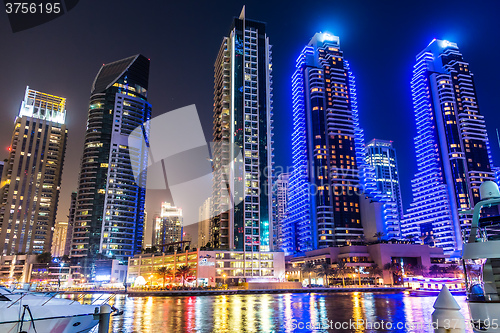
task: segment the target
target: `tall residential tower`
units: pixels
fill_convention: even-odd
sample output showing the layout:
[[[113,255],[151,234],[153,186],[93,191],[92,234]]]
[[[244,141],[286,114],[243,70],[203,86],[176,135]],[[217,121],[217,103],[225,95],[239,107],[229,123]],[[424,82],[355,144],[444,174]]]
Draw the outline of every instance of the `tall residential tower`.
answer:
[[[247,19],[243,10],[239,18],[234,18],[228,35],[224,37],[215,64],[214,97],[214,139],[213,162],[214,176],[213,195],[212,232],[210,241],[215,248],[233,250],[240,250],[252,252],[269,251],[272,245],[272,197],[271,192],[272,160],[272,110],[271,49],[265,23]]]
[[[403,217],[403,210],[399,179],[396,151],[391,141],[376,139],[372,139],[366,146],[366,164],[374,168],[374,178],[379,201],[384,204],[382,208],[385,214],[381,214],[382,218],[380,225],[376,227],[376,232],[384,233],[380,238],[393,239],[401,239],[401,221]],[[373,237],[369,234],[365,236]]]
[[[69,255],[71,254],[71,250],[73,233],[75,217],[76,203],[77,196],[77,192],[72,192],[71,195],[70,208],[69,208],[67,233],[66,238],[65,237],[66,241],[64,248],[64,255],[70,256]]]
[[[132,167],[143,171],[147,163],[147,151],[128,146],[128,139],[134,129],[141,126],[146,138],[149,131],[142,125],[151,118],[151,107],[147,100],[149,69],[150,61],[140,54],[127,58],[103,65],[97,75],[92,86],[88,114],[88,119],[79,182],[76,206],[71,255],[84,269],[83,274],[88,278],[92,278],[90,272],[96,256],[114,258],[123,261],[141,250],[143,233],[146,177],[144,172],[135,180]]]
[[[161,212],[159,216],[155,216],[154,220],[155,224],[155,228],[153,233],[154,241],[155,246],[160,249],[165,250],[165,244],[168,244],[182,241],[183,224],[182,213],[182,209],[174,206],[167,202],[162,202],[161,207]]]
[[[489,180],[495,181],[484,118],[480,113],[475,88],[474,77],[455,43],[435,39],[416,57],[411,84],[415,119],[417,127],[417,135],[414,141],[417,160],[417,173],[412,181],[413,201],[406,217],[403,232],[407,237],[419,238],[425,243],[435,244],[448,252],[461,249],[462,240],[461,233],[463,228],[467,228],[471,220],[471,215],[459,215],[459,211],[471,209],[479,200],[479,187],[482,182]]]
[[[348,62],[344,58],[338,37],[325,33],[316,33],[300,54],[296,62],[296,69],[292,77],[293,119],[292,149],[293,167],[289,185],[289,215],[283,227],[283,247],[286,253],[297,253],[325,247],[345,245],[361,242],[363,234],[360,210],[360,196],[362,192],[360,169],[364,162],[364,153],[363,135],[358,123],[355,81]]]
[[[55,222],[66,145],[67,131],[65,123],[66,113],[66,99],[27,88],[18,116],[15,121],[9,156],[3,170],[0,198],[0,255],[8,255],[20,253],[35,254],[51,251],[52,230]]]
[[[273,243],[275,250],[281,250],[283,247],[283,234],[282,232],[283,224],[287,216],[288,212],[287,206],[288,202],[288,189],[289,179],[290,173],[280,173],[276,178],[276,180],[273,185],[273,237]]]

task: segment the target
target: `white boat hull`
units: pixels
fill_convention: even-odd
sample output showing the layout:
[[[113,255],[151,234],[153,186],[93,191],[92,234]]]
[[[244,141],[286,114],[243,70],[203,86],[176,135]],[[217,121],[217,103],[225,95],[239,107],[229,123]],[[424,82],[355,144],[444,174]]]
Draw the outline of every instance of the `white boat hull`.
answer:
[[[21,331],[21,323],[22,325],[22,331],[30,333],[82,333],[87,332],[98,324],[100,307],[97,305],[83,305],[68,299],[61,299],[31,294],[5,294],[3,295],[9,299],[0,301],[0,333],[17,333]]]
[[[94,319],[94,314],[91,314],[78,316],[66,317],[36,318],[33,322],[30,320],[26,320],[26,315],[22,326],[23,330],[28,333],[50,333],[87,333],[98,324],[98,320]],[[19,333],[21,326],[20,320],[19,322],[14,322],[0,323],[0,332],[5,333]]]
[[[500,333],[500,302],[479,302],[469,301],[468,303],[472,322],[472,326],[475,332],[496,333]],[[481,324],[482,328],[481,330],[478,330],[478,324]]]

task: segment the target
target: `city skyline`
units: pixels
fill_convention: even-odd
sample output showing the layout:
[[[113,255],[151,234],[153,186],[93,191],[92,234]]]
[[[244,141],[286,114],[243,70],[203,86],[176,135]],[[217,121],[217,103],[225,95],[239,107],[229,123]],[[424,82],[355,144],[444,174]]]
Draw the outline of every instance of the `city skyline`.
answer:
[[[498,0],[469,2],[333,1],[182,2],[122,0],[118,2],[67,1],[15,3],[7,1],[0,26],[2,77],[0,100],[0,288],[1,328],[23,331],[221,331],[332,331],[347,330],[448,331],[453,316],[458,331],[499,331],[500,307],[500,121],[497,97],[499,43],[495,43],[500,26]]]
[[[247,8],[248,14],[268,23],[268,28],[274,39],[274,66],[275,124],[283,124],[275,133],[277,166],[291,165],[291,155],[287,143],[291,133],[290,112],[291,108],[289,78],[293,70],[294,58],[289,55],[299,53],[304,41],[317,31],[328,31],[342,38],[342,47],[349,52],[352,65],[356,67],[361,126],[365,129],[366,139],[378,138],[393,141],[399,156],[403,201],[406,209],[411,201],[410,181],[416,171],[413,144],[414,123],[411,108],[411,93],[409,83],[414,56],[435,37],[456,42],[467,57],[476,76],[476,83],[483,114],[489,120],[487,124],[494,161],[500,160],[500,150],[495,139],[495,124],[500,122],[500,117],[495,112],[495,95],[492,83],[498,75],[496,68],[486,65],[493,62],[497,45],[490,42],[491,32],[498,30],[498,23],[491,18],[493,2],[467,5],[471,17],[481,17],[480,24],[473,20],[459,22],[452,19],[464,10],[459,7],[435,4],[431,6],[369,3],[362,7],[345,3],[323,4],[321,13],[315,7],[300,3],[284,8],[275,4],[250,4]],[[153,116],[193,103],[197,104],[207,140],[211,138],[213,75],[212,66],[223,34],[227,32],[227,19],[240,11],[243,3],[235,3],[222,8],[209,17],[204,15],[212,5],[204,3],[189,9],[183,4],[177,4],[166,12],[160,4],[145,4],[141,10],[151,13],[164,13],[170,20],[143,20],[131,34],[135,36],[151,35],[155,32],[175,25],[186,34],[168,34],[169,43],[159,43],[153,39],[138,39],[137,46],[124,42],[124,35],[117,38],[105,27],[119,25],[119,16],[99,19],[111,4],[104,4],[103,11],[95,10],[96,5],[83,3],[66,15],[42,26],[16,34],[11,33],[7,24],[0,25],[0,35],[7,46],[0,57],[3,62],[11,64],[5,69],[4,78],[11,83],[0,93],[1,109],[6,121],[0,124],[1,160],[8,155],[10,119],[14,120],[24,87],[28,84],[36,89],[48,91],[68,98],[68,126],[71,132],[67,162],[68,170],[78,168],[83,141],[89,86],[96,67],[106,62],[140,52],[152,58],[152,83],[151,102],[161,101],[162,107],[153,109]],[[71,192],[75,190],[78,176],[64,172],[58,219],[64,219],[69,206]],[[189,54],[195,51],[203,55],[194,62],[187,56],[180,57],[169,51],[171,45],[179,45]],[[97,41],[82,29],[91,19],[97,31],[103,31],[105,38]],[[202,25],[206,28],[205,38],[195,45],[182,36],[193,35]],[[25,45],[32,45],[52,56],[41,59],[35,53],[23,52]],[[77,35],[81,42],[70,48],[60,48],[57,41],[70,40]],[[170,13],[188,10],[192,13],[194,20],[186,22]],[[120,15],[127,16],[135,6],[130,2],[119,9]],[[37,37],[41,30],[55,38],[43,41]],[[284,26],[279,18],[284,15],[294,18]],[[97,43],[95,50],[90,53],[89,42]],[[404,19],[395,13],[413,13]],[[377,50],[368,56],[366,49]],[[370,28],[378,35],[373,39]],[[194,72],[198,80],[190,80]],[[384,75],[378,75],[381,69],[385,70]],[[382,99],[384,103],[371,103]],[[443,17],[442,12],[450,13]]]

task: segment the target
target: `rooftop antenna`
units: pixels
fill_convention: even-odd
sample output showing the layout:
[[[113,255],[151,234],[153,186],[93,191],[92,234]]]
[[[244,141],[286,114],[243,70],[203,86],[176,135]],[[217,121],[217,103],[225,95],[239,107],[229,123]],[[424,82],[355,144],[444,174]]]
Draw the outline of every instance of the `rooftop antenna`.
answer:
[[[499,147],[500,149],[500,137],[498,128],[496,128],[497,139]]]
[[[239,18],[240,20],[244,20],[245,18],[245,5],[244,5],[241,11]]]

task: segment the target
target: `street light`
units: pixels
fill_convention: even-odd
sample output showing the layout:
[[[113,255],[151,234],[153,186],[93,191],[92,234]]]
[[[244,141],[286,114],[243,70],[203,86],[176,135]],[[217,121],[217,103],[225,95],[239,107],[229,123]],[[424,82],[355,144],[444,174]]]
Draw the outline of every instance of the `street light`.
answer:
[[[58,290],[60,289],[61,283],[61,278],[60,280],[61,275],[61,271],[64,266],[64,264],[62,261],[60,264],[60,268],[58,278]]]
[[[224,284],[225,286],[226,284],[226,274],[223,274]]]

